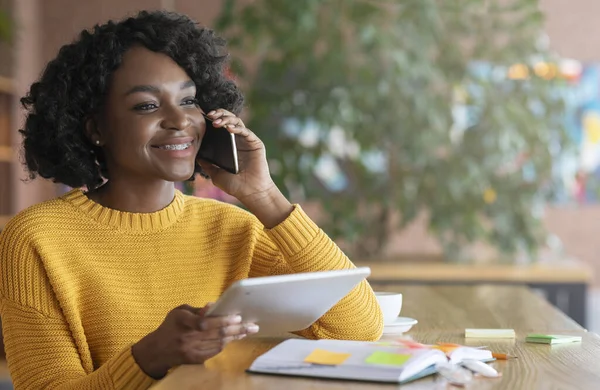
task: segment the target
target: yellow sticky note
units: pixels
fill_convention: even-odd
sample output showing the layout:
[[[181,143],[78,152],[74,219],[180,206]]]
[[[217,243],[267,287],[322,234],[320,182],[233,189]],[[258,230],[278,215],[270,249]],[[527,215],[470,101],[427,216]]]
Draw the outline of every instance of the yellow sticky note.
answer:
[[[380,364],[402,366],[410,359],[411,355],[394,353],[387,352],[381,351],[376,351],[369,355],[365,361],[365,362],[371,364]]]
[[[343,363],[347,359],[352,355],[349,353],[343,353],[333,352],[321,349],[314,349],[304,360],[304,362],[309,363],[325,365],[338,365]]]

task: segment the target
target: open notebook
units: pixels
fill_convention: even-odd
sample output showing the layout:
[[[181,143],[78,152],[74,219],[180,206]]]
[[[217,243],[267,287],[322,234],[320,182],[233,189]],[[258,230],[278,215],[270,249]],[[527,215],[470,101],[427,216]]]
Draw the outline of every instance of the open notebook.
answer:
[[[450,357],[451,363],[457,363],[463,359],[473,359],[485,361],[493,359],[490,351],[470,348],[459,348],[451,353],[449,357],[440,350],[428,348],[410,349],[395,345],[393,346],[377,343],[349,341],[289,339],[281,343],[256,359],[248,370],[252,373],[256,373],[366,381],[400,383],[408,382],[436,372],[435,364],[448,362]]]

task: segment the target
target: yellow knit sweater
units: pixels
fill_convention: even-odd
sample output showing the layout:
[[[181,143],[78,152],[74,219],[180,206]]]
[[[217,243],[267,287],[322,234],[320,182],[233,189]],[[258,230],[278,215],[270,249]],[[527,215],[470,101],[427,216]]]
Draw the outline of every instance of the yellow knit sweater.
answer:
[[[349,268],[354,266],[334,243],[306,215],[298,205],[287,219],[273,229],[266,230],[254,216],[237,207],[215,201],[185,196],[178,191],[171,205],[155,213],[135,214],[108,209],[92,201],[81,190],[74,190],[61,197],[29,208],[12,219],[0,236],[0,312],[9,368],[16,389],[142,389],[150,386],[154,381],[144,374],[131,355],[131,346],[147,334],[156,329],[170,310],[182,304],[200,307],[216,299],[234,281],[248,277]],[[364,281],[318,321],[302,333],[305,337],[375,340],[382,332],[382,315],[370,286]]]

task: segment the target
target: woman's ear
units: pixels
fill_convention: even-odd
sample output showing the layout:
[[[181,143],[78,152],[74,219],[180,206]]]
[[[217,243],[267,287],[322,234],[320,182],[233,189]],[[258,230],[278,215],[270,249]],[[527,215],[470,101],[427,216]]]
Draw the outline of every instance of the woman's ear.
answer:
[[[103,143],[101,134],[99,130],[97,120],[92,117],[88,117],[85,122],[85,132],[86,136],[91,143],[96,146],[101,146]]]

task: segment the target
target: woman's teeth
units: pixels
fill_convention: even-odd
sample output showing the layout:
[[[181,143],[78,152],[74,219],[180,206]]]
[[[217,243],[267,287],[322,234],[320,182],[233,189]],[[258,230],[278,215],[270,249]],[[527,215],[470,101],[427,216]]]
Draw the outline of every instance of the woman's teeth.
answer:
[[[182,144],[164,145],[158,146],[158,148],[168,150],[184,150],[190,147],[192,144],[191,142],[187,142],[189,143]]]

